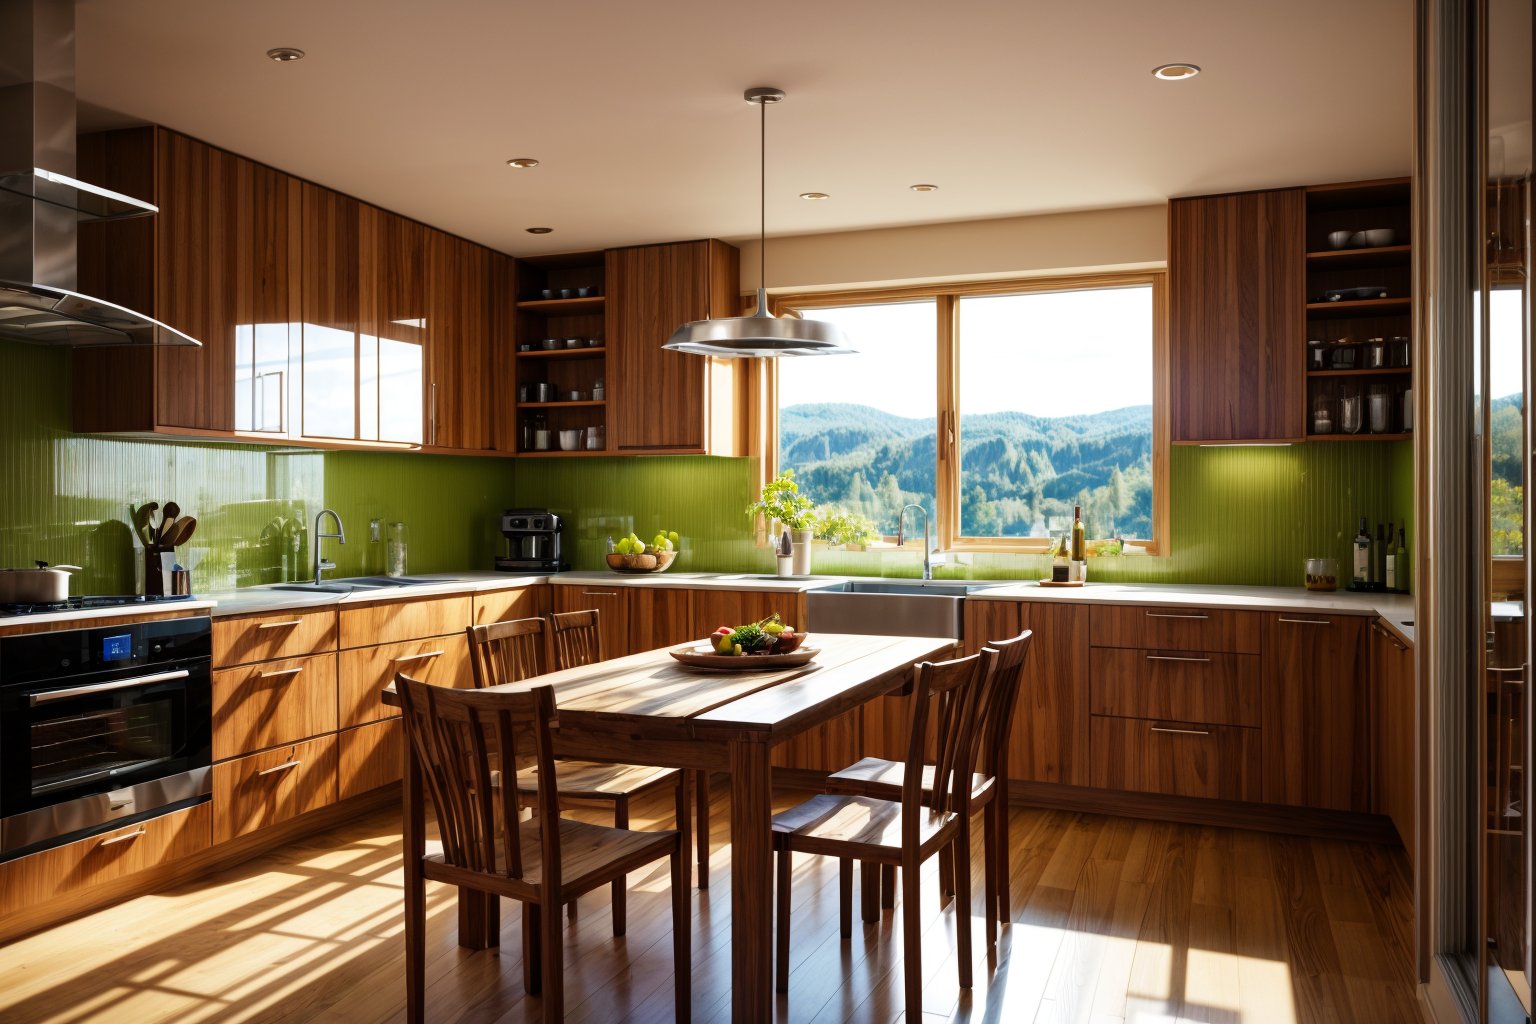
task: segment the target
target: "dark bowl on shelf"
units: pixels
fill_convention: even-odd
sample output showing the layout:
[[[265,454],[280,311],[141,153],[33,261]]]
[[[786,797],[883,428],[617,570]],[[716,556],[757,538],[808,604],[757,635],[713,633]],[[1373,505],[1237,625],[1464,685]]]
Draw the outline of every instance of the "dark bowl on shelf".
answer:
[[[547,289],[541,290],[539,294],[542,299],[548,300],[558,297],[558,291],[555,289]]]

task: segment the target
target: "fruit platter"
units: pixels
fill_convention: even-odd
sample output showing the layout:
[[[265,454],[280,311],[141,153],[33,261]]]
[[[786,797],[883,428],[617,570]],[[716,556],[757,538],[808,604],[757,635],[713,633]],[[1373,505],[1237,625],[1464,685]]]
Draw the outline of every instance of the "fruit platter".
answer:
[[[692,642],[670,649],[671,656],[687,667],[711,671],[759,671],[799,666],[809,663],[820,652],[819,648],[804,645],[806,634],[783,622],[776,613],[762,620],[739,626],[721,626],[705,640]]]
[[[606,557],[608,567],[616,573],[645,574],[665,571],[675,560],[677,553],[676,546],[680,539],[676,531],[659,531],[648,545],[633,533],[615,542],[613,549]]]

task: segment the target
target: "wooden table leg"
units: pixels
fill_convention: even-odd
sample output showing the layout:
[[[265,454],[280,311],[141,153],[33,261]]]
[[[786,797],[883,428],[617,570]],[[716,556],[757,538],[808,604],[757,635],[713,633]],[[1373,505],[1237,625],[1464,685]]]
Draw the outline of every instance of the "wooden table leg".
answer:
[[[407,1020],[410,1024],[420,1024],[424,1021],[425,927],[425,901],[422,859],[424,852],[424,822],[422,777],[408,748],[404,754],[404,771],[402,845],[404,857]]]
[[[729,748],[731,778],[731,834],[732,1020],[740,1024],[770,1020],[773,995],[772,888],[773,873],[771,841],[772,774],[767,743],[734,739]]]

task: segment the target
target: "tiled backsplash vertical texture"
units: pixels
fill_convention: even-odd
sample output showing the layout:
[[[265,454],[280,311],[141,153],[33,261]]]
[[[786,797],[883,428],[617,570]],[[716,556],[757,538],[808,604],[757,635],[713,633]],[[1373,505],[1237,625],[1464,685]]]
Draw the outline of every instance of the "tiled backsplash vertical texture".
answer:
[[[340,512],[349,542],[325,546],[342,576],[383,570],[383,543],[369,540],[369,520],[404,521],[409,531],[409,570],[421,572],[486,568],[500,548],[498,513],[508,505],[548,507],[568,517],[567,558],[575,568],[601,569],[606,537],[676,529],[686,540],[675,571],[770,572],[773,559],[753,542],[744,510],[755,494],[753,460],[682,456],[664,457],[516,460],[375,452],[339,452],[77,435],[69,431],[69,354],[65,352],[0,342],[0,566],[26,566],[36,559],[86,566],[73,594],[136,590],[140,553],[129,524],[129,509],[144,502],[174,500],[199,522],[197,536],[180,554],[194,563],[194,586],[201,591],[307,576],[313,515],[324,505]],[[1412,445],[1396,443],[1314,443],[1280,448],[1174,448],[1171,456],[1172,552],[1165,555],[1095,559],[1089,571],[1093,580],[1298,586],[1306,556],[1332,555],[1347,574],[1350,540],[1360,514],[1383,522],[1412,516]],[[920,570],[916,546],[899,551],[817,551],[816,572],[912,576]],[[965,565],[939,569],[942,575],[1032,578],[1044,570],[1040,556],[976,555]]]
[[[425,572],[489,566],[499,543],[498,516],[512,498],[513,466],[507,459],[364,452],[324,452],[291,448],[146,440],[72,434],[69,430],[69,352],[0,342],[0,566],[27,566],[37,559],[85,566],[72,594],[135,592],[142,555],[130,524],[130,509],[149,501],[176,501],[184,514],[198,518],[197,534],[177,555],[193,567],[194,589],[202,591],[308,576],[312,562],[308,540],[316,511],[331,506],[343,517],[348,543],[326,542],[325,555],[338,563],[337,576],[383,570],[383,544],[369,541],[369,519],[405,521],[409,529],[409,570]]]

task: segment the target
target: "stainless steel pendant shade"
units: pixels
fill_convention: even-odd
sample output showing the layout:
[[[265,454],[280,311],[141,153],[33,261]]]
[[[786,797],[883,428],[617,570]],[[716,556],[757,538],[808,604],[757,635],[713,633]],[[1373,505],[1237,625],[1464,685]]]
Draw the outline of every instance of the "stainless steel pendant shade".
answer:
[[[760,106],[760,283],[757,293],[757,311],[749,316],[711,319],[687,323],[677,329],[662,347],[669,350],[720,358],[760,358],[852,354],[841,328],[828,322],[790,317],[776,318],[769,312],[766,294],[766,106],[784,99],[784,91],[770,87],[755,87],[745,91],[745,100]]]

